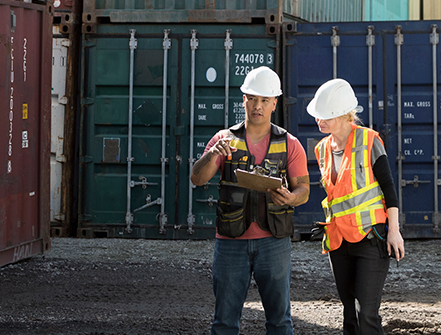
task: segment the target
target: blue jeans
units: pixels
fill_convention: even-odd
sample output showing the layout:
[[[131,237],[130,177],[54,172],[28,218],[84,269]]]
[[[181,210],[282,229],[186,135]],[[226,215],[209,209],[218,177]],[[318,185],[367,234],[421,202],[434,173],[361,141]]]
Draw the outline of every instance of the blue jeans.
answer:
[[[291,253],[291,243],[289,237],[280,239],[273,237],[261,238],[263,239],[245,240],[216,239],[213,263],[213,288],[216,301],[214,319],[211,331],[212,335],[239,334],[239,324],[242,313],[243,305],[246,299],[253,273],[259,290],[266,317],[266,333],[271,335],[282,334],[286,335],[293,334],[290,305]]]
[[[381,322],[382,320],[378,313],[381,302],[382,291],[389,267],[389,257],[385,256],[381,257],[379,249],[378,240],[374,237],[375,241],[365,238],[361,241],[357,243],[350,243],[344,240],[339,249],[329,252],[331,264],[338,292],[344,307],[343,335],[367,335],[384,334]]]

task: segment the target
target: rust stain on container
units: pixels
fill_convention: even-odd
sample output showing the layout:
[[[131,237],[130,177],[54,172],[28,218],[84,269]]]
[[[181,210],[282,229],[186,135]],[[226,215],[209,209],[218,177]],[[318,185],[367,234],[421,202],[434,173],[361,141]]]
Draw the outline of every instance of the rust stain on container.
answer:
[[[50,98],[51,82],[51,42],[52,4],[42,5],[13,1],[0,0],[0,22],[6,23],[0,26],[0,63],[3,65],[0,74],[0,157],[0,266],[50,250],[49,228],[50,160],[50,122],[51,102]]]

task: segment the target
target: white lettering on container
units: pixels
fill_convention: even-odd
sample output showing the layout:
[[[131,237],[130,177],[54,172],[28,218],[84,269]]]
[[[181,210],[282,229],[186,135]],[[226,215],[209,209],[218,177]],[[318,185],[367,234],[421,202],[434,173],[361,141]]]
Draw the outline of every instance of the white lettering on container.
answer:
[[[23,68],[24,82],[26,82],[27,76],[27,69],[26,65],[27,59],[27,40],[28,39],[24,38],[24,42],[23,49],[24,47],[23,53],[24,51],[23,60]]]
[[[11,86],[9,100],[10,98],[9,109],[9,113],[8,111],[9,117],[8,144],[8,148],[7,150],[8,154],[7,173],[12,173],[12,158],[13,152],[12,148],[13,140],[13,132],[12,134],[13,126],[13,117],[14,95],[14,89],[13,85],[14,81],[14,69],[13,65],[14,55],[14,37],[11,37],[10,62],[10,82]]]

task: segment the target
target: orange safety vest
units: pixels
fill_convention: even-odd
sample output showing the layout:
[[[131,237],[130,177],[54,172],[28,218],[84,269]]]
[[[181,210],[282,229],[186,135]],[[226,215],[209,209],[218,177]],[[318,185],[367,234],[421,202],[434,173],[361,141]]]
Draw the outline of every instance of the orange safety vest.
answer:
[[[331,149],[331,136],[325,137],[315,146],[315,152],[322,177],[322,183],[328,196],[321,202],[326,216],[325,232],[322,243],[323,254],[340,247],[343,238],[347,241],[353,243],[361,241],[371,230],[376,223],[385,223],[387,218],[387,212],[384,201],[384,196],[378,182],[374,177],[371,161],[371,157],[374,138],[377,137],[383,143],[377,132],[371,129],[354,125],[353,130],[348,138],[335,184],[331,180],[333,157]]]

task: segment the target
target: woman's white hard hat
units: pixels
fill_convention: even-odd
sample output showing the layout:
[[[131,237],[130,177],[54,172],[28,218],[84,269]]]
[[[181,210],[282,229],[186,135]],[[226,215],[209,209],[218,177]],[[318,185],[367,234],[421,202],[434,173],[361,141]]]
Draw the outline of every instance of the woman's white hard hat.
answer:
[[[321,85],[316,92],[314,97],[308,105],[307,108],[307,112],[312,116],[319,119],[326,120],[338,117],[346,114],[354,110],[357,112],[361,112],[364,108],[358,105],[358,101],[350,84],[346,81],[342,79],[332,79]]]
[[[276,72],[269,68],[270,67],[262,66],[261,67],[254,69],[249,72],[245,78],[244,82],[240,89],[244,94],[248,94],[257,96],[268,97],[276,97],[282,95],[281,85],[279,77]]]

